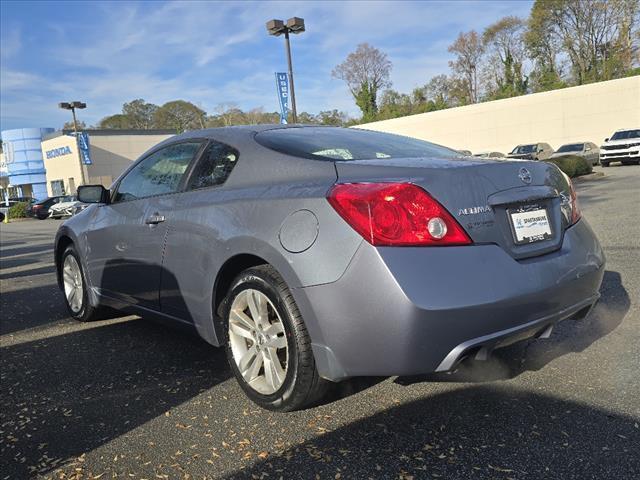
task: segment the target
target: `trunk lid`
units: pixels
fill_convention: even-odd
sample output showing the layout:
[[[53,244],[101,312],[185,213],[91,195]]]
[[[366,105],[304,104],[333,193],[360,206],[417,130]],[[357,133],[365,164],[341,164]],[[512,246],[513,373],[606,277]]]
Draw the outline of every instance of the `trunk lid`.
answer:
[[[570,188],[566,179],[556,166],[544,162],[461,158],[417,158],[340,161],[335,162],[339,183],[372,182],[410,182],[422,187],[445,207],[464,229],[475,243],[485,243],[498,244],[517,260],[548,253],[561,247],[564,231],[570,219],[567,215],[567,207],[570,201]],[[551,235],[532,243],[518,244],[515,239],[513,213],[530,212],[545,209],[551,229]]]

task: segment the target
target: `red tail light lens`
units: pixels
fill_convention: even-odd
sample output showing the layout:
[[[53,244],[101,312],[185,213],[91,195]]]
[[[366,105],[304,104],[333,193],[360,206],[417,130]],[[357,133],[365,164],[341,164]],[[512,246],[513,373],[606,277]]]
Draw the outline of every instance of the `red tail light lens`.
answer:
[[[577,195],[573,184],[570,179],[569,181],[571,197],[571,211],[572,215],[571,221],[571,225],[575,224],[581,217],[581,213],[578,204],[577,199]]]
[[[328,193],[328,201],[342,218],[371,244],[377,246],[434,246],[467,245],[472,243],[467,234],[445,208],[441,205],[423,189],[415,185],[407,183],[353,183],[349,184],[336,184]]]

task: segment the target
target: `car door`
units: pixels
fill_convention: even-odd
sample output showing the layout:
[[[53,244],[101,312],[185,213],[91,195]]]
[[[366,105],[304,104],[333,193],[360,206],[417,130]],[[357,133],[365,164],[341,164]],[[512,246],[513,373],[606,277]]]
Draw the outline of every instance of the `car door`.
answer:
[[[101,295],[155,310],[159,310],[159,291],[164,243],[167,230],[165,221],[170,212],[165,210],[167,197],[175,196],[181,190],[185,172],[203,144],[200,139],[168,145],[153,152],[136,163],[119,182],[112,194],[111,202],[96,209],[87,240],[88,249],[87,256],[92,285],[99,290]]]
[[[232,147],[216,141],[210,141],[189,175],[184,192],[174,201],[172,217],[166,220],[169,227],[164,256],[161,286],[161,312],[194,323],[199,319],[203,320],[211,318],[211,303],[210,298],[216,275],[220,267],[220,260],[226,254],[220,246],[220,239],[234,231],[233,218],[226,203],[230,191],[223,186],[239,159],[239,152]]]

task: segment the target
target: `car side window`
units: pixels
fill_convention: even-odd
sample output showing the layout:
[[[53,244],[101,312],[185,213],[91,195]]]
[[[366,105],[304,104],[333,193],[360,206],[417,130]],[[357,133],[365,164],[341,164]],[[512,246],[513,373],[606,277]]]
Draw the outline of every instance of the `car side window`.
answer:
[[[235,166],[239,156],[238,151],[227,145],[217,142],[212,142],[207,148],[192,173],[188,189],[192,190],[216,186],[223,184],[226,180]]]
[[[138,199],[153,196],[176,192],[179,188],[180,182],[189,164],[201,146],[202,141],[173,144],[155,152],[144,159],[128,172],[119,184],[113,201],[118,202]]]

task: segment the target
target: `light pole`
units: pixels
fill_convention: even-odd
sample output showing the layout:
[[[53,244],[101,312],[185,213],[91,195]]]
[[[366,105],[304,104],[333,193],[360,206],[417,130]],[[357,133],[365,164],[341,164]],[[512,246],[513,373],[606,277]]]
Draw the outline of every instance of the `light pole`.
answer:
[[[304,32],[305,28],[304,19],[296,17],[293,17],[287,20],[286,24],[281,20],[274,19],[267,22],[266,25],[269,34],[275,36],[285,35],[285,42],[288,65],[288,70],[290,81],[292,115],[293,123],[297,123],[297,111],[296,106],[294,82],[291,55],[289,35],[290,33],[297,34]]]
[[[87,104],[79,101],[74,101],[72,102],[62,102],[58,104],[59,108],[73,111],[72,112],[73,120],[75,136],[76,140],[76,148],[78,145],[78,132],[77,121],[75,111],[77,109],[82,109],[86,108]],[[78,151],[78,158],[80,167],[81,181],[81,185],[85,184],[84,166],[82,161],[82,157]]]

